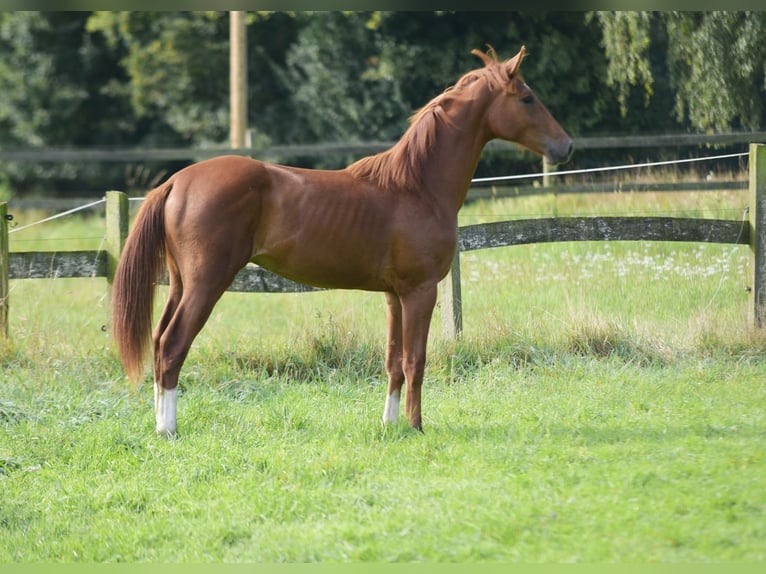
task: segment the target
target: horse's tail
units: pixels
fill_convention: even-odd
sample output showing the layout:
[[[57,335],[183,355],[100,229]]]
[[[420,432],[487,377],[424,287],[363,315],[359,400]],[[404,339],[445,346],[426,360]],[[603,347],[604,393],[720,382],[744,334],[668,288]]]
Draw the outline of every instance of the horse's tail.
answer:
[[[112,310],[113,332],[125,370],[132,383],[136,384],[143,374],[143,366],[151,331],[155,285],[165,267],[165,231],[164,206],[172,187],[172,183],[167,183],[148,193],[125,244],[114,278],[112,293]]]

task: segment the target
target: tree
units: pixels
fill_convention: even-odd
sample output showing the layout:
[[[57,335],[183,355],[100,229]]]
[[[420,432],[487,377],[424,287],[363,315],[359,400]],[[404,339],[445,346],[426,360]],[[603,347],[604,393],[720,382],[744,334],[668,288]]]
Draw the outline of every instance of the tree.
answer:
[[[0,92],[4,95],[0,101],[0,141],[4,147],[66,146],[88,145],[95,140],[104,143],[119,143],[129,136],[132,126],[130,109],[117,88],[124,78],[103,43],[84,32],[88,12],[5,12],[0,15]],[[2,166],[0,177],[18,189],[32,188],[34,182],[49,178],[71,182],[82,189],[96,172],[97,167],[78,164],[45,164],[7,163]]]
[[[601,33],[598,23],[585,21],[583,12],[394,12],[384,14],[379,23],[383,49],[380,59],[391,72],[410,111],[418,107],[453,83],[463,73],[483,64],[469,52],[474,48],[485,49],[490,43],[502,58],[508,58],[516,54],[522,45],[526,46],[528,56],[520,69],[525,79],[545,103],[551,112],[570,134],[578,135],[608,130],[627,131],[615,100],[605,83],[606,60],[599,45]],[[531,153],[522,154],[486,149],[477,170],[478,176],[540,169],[539,160]]]
[[[360,101],[366,95],[358,93],[361,88],[376,105],[359,106],[369,119],[369,127],[356,132],[367,139],[378,137],[381,129],[391,137],[399,135],[406,126],[407,116],[456,81],[460,75],[482,63],[470,53],[473,48],[485,49],[491,43],[502,57],[511,57],[525,44],[530,55],[523,67],[523,73],[553,112],[572,132],[581,133],[593,129],[609,114],[618,110],[606,91],[603,77],[606,61],[599,47],[600,29],[596,24],[585,22],[581,12],[414,12],[406,11],[325,16],[323,21],[316,17],[298,39],[304,52],[316,54],[314,60],[321,60],[325,77],[340,78],[342,86],[330,85],[330,91],[342,89],[353,100]],[[333,97],[322,103],[321,90],[307,88],[314,98],[313,106],[340,105]],[[317,74],[306,67],[306,79],[310,84]],[[344,46],[350,36],[357,39]],[[341,23],[348,31],[338,30]],[[326,21],[333,18],[333,26]],[[290,59],[295,64],[300,58]]]
[[[229,20],[226,12],[95,12],[88,21],[89,32],[102,34],[119,55],[119,63],[127,78],[126,86],[134,112],[141,121],[152,124],[143,141],[157,145],[218,145],[227,141],[229,114]],[[279,134],[286,124],[291,112],[288,107],[290,89],[284,81],[285,58],[306,18],[292,13],[282,12],[250,12],[248,16],[248,123],[256,132],[256,141],[263,144],[271,141],[270,134]]]
[[[511,57],[524,44],[529,55],[522,68],[525,78],[571,135],[670,132],[682,129],[754,129],[766,124],[766,12],[720,12],[674,13],[636,12],[373,12],[248,12],[248,121],[256,146],[329,141],[393,141],[405,131],[409,115],[480,62],[469,51],[492,44],[501,57]],[[3,147],[88,146],[226,146],[228,130],[228,17],[224,12],[10,12],[0,13],[0,143]],[[66,163],[0,165],[0,187],[5,180],[19,190],[52,187],[82,191],[129,186],[131,177],[123,164]],[[486,151],[478,174],[496,173],[535,165],[532,156]],[[356,158],[340,157],[321,162],[305,158],[279,158],[311,167],[338,167]],[[175,169],[185,163],[147,164],[140,166],[152,176],[133,183],[142,188],[161,172]]]
[[[228,132],[228,114],[225,104],[228,92],[228,19],[215,12],[95,12],[88,21],[88,30],[91,34],[103,36],[118,58],[118,63],[127,81],[122,86],[127,92],[133,113],[138,121],[147,125],[142,135],[142,142],[154,145],[197,144],[207,141],[219,142]]]
[[[307,21],[295,43],[287,52],[284,84],[289,85],[295,125],[301,127],[286,134],[288,141],[363,141],[392,139],[398,136],[410,111],[402,100],[399,84],[395,81],[387,64],[381,60],[382,44],[380,34],[370,25],[371,13],[345,12],[326,12],[313,15]]]
[[[573,133],[582,133],[595,129],[609,109],[617,110],[605,94],[601,70],[605,69],[605,61],[598,46],[601,31],[597,26],[585,23],[581,12],[458,12],[424,13],[399,12],[388,14],[381,24],[381,31],[385,38],[384,58],[402,86],[404,98],[413,106],[425,104],[424,98],[437,94],[469,69],[480,66],[481,62],[470,53],[473,48],[484,49],[491,44],[501,57],[508,58],[516,54],[522,45],[526,46],[528,57],[522,66],[522,73],[527,81],[546,103],[555,117]]]
[[[564,126],[573,134],[606,128],[610,118],[620,119],[617,105],[605,85],[606,61],[599,47],[600,29],[596,23],[586,23],[582,13],[571,12],[535,13],[483,12],[407,12],[330,13],[310,15],[288,54],[286,75],[300,133],[290,133],[290,141],[371,140],[395,140],[405,131],[409,115],[456,81],[460,75],[483,64],[469,52],[475,48],[484,49],[491,43],[502,57],[512,57],[524,43],[530,56],[522,68],[525,77]],[[519,154],[486,152],[482,157],[479,172],[511,169]],[[523,164],[529,166],[538,163],[531,155],[526,155]]]
[[[766,12],[598,12],[590,16],[601,24],[608,63],[608,83],[617,90],[623,113],[628,113],[627,98],[634,87],[642,90],[647,103],[652,97],[657,78],[651,60],[656,59],[659,46],[666,78],[674,94],[674,109],[677,120],[699,130],[756,129],[766,123]]]

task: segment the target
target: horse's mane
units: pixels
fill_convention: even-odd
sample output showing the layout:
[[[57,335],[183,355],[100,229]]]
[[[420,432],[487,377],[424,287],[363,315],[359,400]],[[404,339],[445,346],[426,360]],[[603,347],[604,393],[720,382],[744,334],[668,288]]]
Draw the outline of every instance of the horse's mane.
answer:
[[[426,159],[435,139],[438,125],[443,125],[451,129],[455,129],[442,104],[448,98],[457,100],[466,99],[466,89],[478,80],[484,79],[490,89],[502,88],[508,90],[513,90],[513,83],[503,62],[498,61],[495,50],[490,46],[487,54],[473,49],[472,54],[476,55],[484,61],[485,67],[465,74],[453,85],[437,96],[410,117],[408,129],[396,144],[386,151],[361,159],[345,168],[356,177],[369,180],[384,188],[405,188],[422,187],[421,174],[421,164]],[[523,57],[524,52],[523,48],[517,57]]]

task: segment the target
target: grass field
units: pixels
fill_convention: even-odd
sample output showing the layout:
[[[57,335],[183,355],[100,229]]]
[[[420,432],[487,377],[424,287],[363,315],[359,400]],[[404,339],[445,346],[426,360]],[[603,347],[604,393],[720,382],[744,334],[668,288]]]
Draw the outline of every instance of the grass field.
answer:
[[[666,243],[575,243],[525,246],[468,253],[462,259],[465,334],[458,343],[443,340],[435,317],[424,391],[424,436],[401,424],[385,429],[379,421],[385,399],[383,296],[341,291],[294,295],[226,294],[197,340],[182,373],[178,437],[169,441],[154,436],[151,388],[129,389],[106,331],[104,279],[11,281],[11,340],[0,344],[0,562],[117,561],[289,561],[753,562],[766,559],[766,336],[746,329],[746,247]],[[742,192],[537,197],[472,203],[461,214],[462,224],[514,217],[601,213],[741,217],[746,201]],[[11,236],[11,249],[97,249],[104,231],[99,216],[36,227]],[[40,214],[20,214],[21,223]]]

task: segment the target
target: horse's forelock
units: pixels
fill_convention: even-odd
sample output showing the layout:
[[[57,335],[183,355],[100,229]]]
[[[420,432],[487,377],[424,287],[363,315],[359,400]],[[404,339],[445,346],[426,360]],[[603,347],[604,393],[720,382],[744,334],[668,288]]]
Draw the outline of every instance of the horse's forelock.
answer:
[[[525,47],[522,47],[517,55],[513,58],[506,62],[500,61],[494,48],[488,44],[486,53],[474,48],[471,53],[481,59],[485,65],[484,71],[492,87],[502,87],[504,90],[514,92],[515,88],[514,77],[522,78],[518,68],[525,55]],[[471,72],[459,80],[456,86],[464,83],[467,84],[473,79]]]
[[[494,64],[498,63],[498,59],[497,54],[495,50],[491,45],[487,44],[487,48],[488,48],[486,53],[476,49],[471,50],[471,54],[472,54],[478,57],[484,62],[485,66],[490,66]]]

